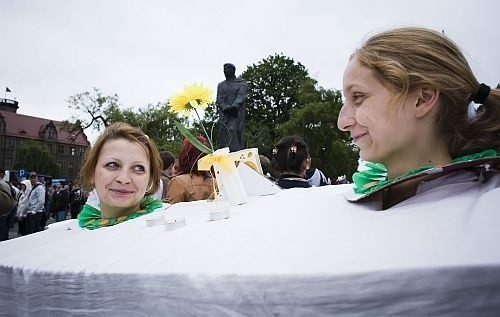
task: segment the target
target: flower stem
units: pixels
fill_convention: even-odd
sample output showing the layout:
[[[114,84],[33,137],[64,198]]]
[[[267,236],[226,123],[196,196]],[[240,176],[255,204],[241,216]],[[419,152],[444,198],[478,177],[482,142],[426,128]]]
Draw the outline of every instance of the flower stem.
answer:
[[[194,108],[194,110],[201,126],[205,134],[206,135],[211,148],[212,152],[214,152],[214,148],[212,142],[212,141],[205,128],[200,117],[196,108]]]

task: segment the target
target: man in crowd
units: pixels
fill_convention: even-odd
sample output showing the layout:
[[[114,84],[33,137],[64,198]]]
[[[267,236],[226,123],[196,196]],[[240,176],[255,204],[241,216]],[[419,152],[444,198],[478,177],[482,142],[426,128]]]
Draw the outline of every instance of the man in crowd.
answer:
[[[78,215],[81,211],[86,201],[86,197],[83,192],[78,181],[74,181],[76,182],[73,182],[72,187],[70,194],[70,203],[71,217],[72,219],[76,219]]]
[[[43,230],[42,223],[44,215],[45,193],[45,187],[42,182],[39,181],[38,176],[36,172],[30,172],[29,177],[30,182],[32,186],[30,193],[28,195],[28,204],[26,218],[26,234],[31,234]]]
[[[52,197],[52,201],[50,209],[52,213],[53,213],[55,217],[57,222],[66,220],[67,210],[68,205],[69,201],[69,191],[65,188],[63,186],[60,182],[57,182],[55,186],[55,190]]]
[[[15,195],[10,185],[3,179],[5,175],[5,170],[2,168],[0,168],[0,241],[8,240],[9,230],[9,221],[12,210],[15,208],[16,204]]]

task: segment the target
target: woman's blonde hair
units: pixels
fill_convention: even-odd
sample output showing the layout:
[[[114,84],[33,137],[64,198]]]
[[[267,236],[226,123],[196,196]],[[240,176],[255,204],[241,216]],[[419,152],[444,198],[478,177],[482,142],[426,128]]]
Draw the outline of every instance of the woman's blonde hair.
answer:
[[[80,171],[80,178],[83,188],[90,191],[94,185],[91,180],[94,174],[101,150],[105,143],[110,140],[123,139],[139,144],[144,149],[148,155],[150,164],[150,177],[147,190],[145,195],[150,195],[156,192],[159,186],[161,172],[162,170],[162,162],[156,144],[138,128],[131,126],[126,123],[118,122],[107,127],[87,153]]]
[[[440,102],[437,118],[438,130],[444,137],[448,145],[451,157],[455,157],[479,151],[488,148],[498,150],[500,146],[500,90],[492,88],[489,94],[480,107],[476,117],[472,120],[468,119],[469,104],[473,99],[479,88],[480,84],[474,75],[466,59],[456,44],[439,32],[423,28],[413,27],[403,27],[382,32],[371,37],[352,55],[359,60],[360,64],[373,70],[382,83],[391,87],[399,92],[399,98],[404,99],[409,92],[418,88],[433,88],[440,91]]]

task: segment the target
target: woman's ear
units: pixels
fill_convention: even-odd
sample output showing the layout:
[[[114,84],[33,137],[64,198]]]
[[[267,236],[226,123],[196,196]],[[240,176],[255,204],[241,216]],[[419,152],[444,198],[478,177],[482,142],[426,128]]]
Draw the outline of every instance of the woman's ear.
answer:
[[[417,118],[423,118],[435,108],[438,103],[438,100],[440,95],[440,91],[436,89],[430,88],[422,88],[417,91],[417,100],[414,109],[414,113]]]

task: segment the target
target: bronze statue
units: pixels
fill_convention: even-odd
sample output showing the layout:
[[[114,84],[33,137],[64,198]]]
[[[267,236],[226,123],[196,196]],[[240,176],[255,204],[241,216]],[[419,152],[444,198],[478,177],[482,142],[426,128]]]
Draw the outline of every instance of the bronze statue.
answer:
[[[237,151],[243,149],[243,136],[245,121],[245,103],[247,96],[247,84],[245,80],[240,77],[235,76],[236,67],[232,64],[226,63],[223,68],[226,79],[218,84],[216,102],[219,112],[219,133],[218,148],[229,147],[231,152]]]

